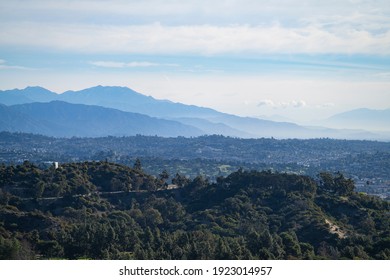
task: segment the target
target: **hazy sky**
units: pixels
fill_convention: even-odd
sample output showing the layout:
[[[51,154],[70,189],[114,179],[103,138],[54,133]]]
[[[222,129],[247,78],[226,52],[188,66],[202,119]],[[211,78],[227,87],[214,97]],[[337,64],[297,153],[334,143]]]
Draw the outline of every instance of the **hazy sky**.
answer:
[[[334,113],[361,107],[380,109],[390,108],[390,6],[388,0],[293,0],[289,1],[273,0],[180,0],[115,0],[111,1],[95,0],[12,0],[0,0],[0,89],[23,88],[29,85],[39,85],[57,92],[80,89],[101,84],[127,86],[137,91],[157,98],[210,107],[226,112],[248,116],[281,115],[294,120],[305,121],[324,118]]]

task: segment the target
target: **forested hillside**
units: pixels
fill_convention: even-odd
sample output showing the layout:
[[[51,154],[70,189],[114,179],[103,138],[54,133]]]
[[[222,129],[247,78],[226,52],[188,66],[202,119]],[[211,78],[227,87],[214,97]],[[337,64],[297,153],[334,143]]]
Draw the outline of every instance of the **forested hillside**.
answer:
[[[321,173],[318,180],[305,176],[264,171],[245,171],[241,169],[212,183],[199,176],[192,180],[178,174],[172,178],[172,182],[167,182],[168,174],[164,171],[157,177],[145,174],[140,161],[134,161],[133,168],[103,161],[62,164],[57,168],[41,169],[27,161],[21,165],[0,166],[0,259],[51,259],[55,258],[74,259],[86,258],[91,259],[390,259],[390,204],[383,200],[355,192],[353,182],[340,174]]]

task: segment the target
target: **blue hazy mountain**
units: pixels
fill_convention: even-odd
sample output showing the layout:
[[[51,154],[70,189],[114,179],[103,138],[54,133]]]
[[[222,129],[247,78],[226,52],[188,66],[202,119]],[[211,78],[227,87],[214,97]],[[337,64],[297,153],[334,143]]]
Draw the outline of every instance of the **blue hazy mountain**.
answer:
[[[69,91],[57,96],[58,100],[62,100],[71,103],[75,103],[91,105],[97,105],[121,110],[131,112],[144,114],[155,117],[164,118],[186,117],[205,118],[218,114],[222,114],[212,109],[172,102],[167,100],[159,100],[152,97],[141,94],[127,87],[108,87],[99,86],[77,91]]]
[[[24,89],[16,89],[10,90],[0,91],[0,103],[7,105],[12,105],[29,103],[38,102],[47,102],[57,100],[58,96],[59,95],[46,89],[41,87],[28,87]]]
[[[0,131],[20,132],[24,132],[37,133],[47,135],[54,135],[55,130],[57,129],[55,125],[51,125],[35,119],[29,115],[2,104],[0,104]]]
[[[125,136],[141,134],[144,135],[157,135],[170,137],[181,136],[198,136],[204,134],[202,131],[194,127],[177,122],[155,118],[136,113],[124,112],[119,110],[90,105],[72,104],[61,101],[52,101],[48,103],[30,103],[10,106],[0,105],[0,130],[4,131],[23,132],[27,132],[59,137],[68,137],[77,136],[81,137],[114,136]]]
[[[390,131],[390,109],[380,110],[376,110],[364,108],[359,108],[361,109],[357,109],[337,114],[325,120],[324,124],[337,128],[360,128],[372,130],[385,131]]]
[[[311,137],[310,130],[296,125],[292,123],[282,123],[252,118],[244,118],[219,112],[213,109],[173,102],[166,100],[159,100],[152,97],[141,94],[125,87],[108,87],[99,86],[77,91],[68,91],[61,94],[57,94],[40,87],[29,87],[23,90],[16,90],[0,91],[0,102],[7,105],[18,104],[23,104],[35,102],[44,102],[57,100],[75,104],[96,105],[120,110],[128,112],[144,114],[153,117],[182,121],[195,127],[206,134],[222,134],[227,136],[242,137],[276,137],[281,138],[296,137],[300,138]]]
[[[22,90],[14,90],[0,91],[0,102],[7,105],[26,104],[36,102],[47,102],[56,100],[74,104],[94,105],[134,113],[146,115],[150,117],[175,121],[176,127],[172,131],[164,130],[151,131],[157,127],[146,123],[142,125],[145,131],[149,135],[172,136],[172,135],[191,136],[201,134],[220,134],[228,136],[247,138],[269,137],[282,138],[313,138],[324,137],[354,139],[388,139],[382,136],[354,129],[358,127],[351,126],[354,130],[341,130],[318,127],[308,127],[300,126],[291,122],[278,122],[256,118],[242,117],[224,113],[208,108],[174,102],[167,100],[160,100],[144,95],[126,87],[108,87],[99,86],[77,91],[67,91],[61,94],[57,94],[40,87],[28,87]],[[106,131],[114,132],[108,124],[108,119],[101,118],[102,123],[107,124]],[[179,122],[185,129],[181,132],[176,129]],[[74,132],[80,135],[83,128]],[[104,133],[100,130],[99,134]]]
[[[216,123],[209,121],[205,119],[197,118],[175,118],[171,120],[173,120],[180,121],[178,122],[196,127],[202,130],[205,134],[210,135],[216,134],[217,135],[222,135],[235,137],[246,138],[256,138],[256,135],[254,134],[249,133],[242,130],[235,129],[223,123]]]
[[[208,134],[221,134],[229,136],[248,137],[275,137],[280,138],[303,137],[311,137],[311,132],[310,130],[292,123],[283,122],[276,122],[254,118],[244,117],[240,117],[233,115],[219,112],[215,110],[208,108],[174,102],[166,100],[159,100],[152,97],[141,94],[125,87],[108,87],[99,86],[79,91],[68,91],[58,96],[61,100],[72,103],[76,103],[92,105],[98,105],[117,109],[130,112],[134,112],[148,115],[154,117],[169,119],[176,119],[192,125],[204,131]],[[213,127],[215,131],[211,133]]]

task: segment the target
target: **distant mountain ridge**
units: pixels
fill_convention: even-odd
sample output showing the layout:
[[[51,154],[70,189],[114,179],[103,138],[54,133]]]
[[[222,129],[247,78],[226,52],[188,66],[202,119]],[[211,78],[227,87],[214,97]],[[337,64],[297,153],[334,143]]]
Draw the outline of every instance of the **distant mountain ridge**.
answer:
[[[136,113],[125,112],[113,109],[96,106],[77,104],[72,104],[61,101],[52,101],[48,103],[30,103],[10,106],[0,105],[0,130],[15,132],[26,132],[58,137],[71,137],[75,136],[82,137],[117,136],[130,136],[139,134],[146,135],[157,135],[169,137],[184,136],[198,136],[203,134],[203,131],[191,126],[174,121],[159,119]]]
[[[126,87],[112,86],[98,86],[76,91],[67,91],[61,94],[57,94],[42,87],[28,87],[22,90],[19,89],[0,91],[0,103],[7,105],[13,105],[37,102],[47,102],[56,100],[70,103],[102,106],[130,112],[145,114],[155,117],[165,118],[168,117],[201,117],[201,118],[223,114],[212,109],[191,105],[187,105],[166,100],[159,100],[152,97],[144,95]]]
[[[57,100],[59,94],[57,94],[42,87],[27,87],[24,89],[16,89],[10,90],[0,91],[0,103],[7,105],[7,106],[21,104],[39,102],[47,102]]]
[[[0,103],[7,105],[18,105],[39,102],[61,101],[74,104],[97,106],[146,115],[153,118],[158,118],[173,121],[182,125],[183,129],[179,136],[194,136],[204,134],[219,134],[232,137],[249,138],[271,137],[280,138],[317,138],[326,137],[342,139],[382,139],[382,136],[360,130],[341,130],[318,127],[314,129],[289,122],[280,122],[248,117],[241,117],[224,113],[208,108],[156,99],[150,96],[146,96],[127,87],[97,86],[78,91],[67,91],[61,94],[55,93],[40,87],[28,87],[22,90],[16,89],[12,90],[0,91]],[[162,136],[179,135],[176,127],[172,132],[156,130],[154,134]],[[144,131],[150,124],[144,123]],[[152,124],[150,128],[157,128]],[[109,112],[115,114],[113,110]]]
[[[337,114],[325,120],[325,124],[333,127],[340,128],[360,128],[380,130],[390,130],[390,108],[382,110],[376,110],[364,108],[357,109]]]

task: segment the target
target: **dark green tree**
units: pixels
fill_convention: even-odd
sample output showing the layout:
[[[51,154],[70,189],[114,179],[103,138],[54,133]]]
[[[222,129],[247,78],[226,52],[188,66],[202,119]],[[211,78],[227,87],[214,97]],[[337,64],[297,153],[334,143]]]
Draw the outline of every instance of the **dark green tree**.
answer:
[[[133,166],[134,169],[138,171],[142,171],[142,166],[141,162],[139,158],[136,158],[135,162]]]

